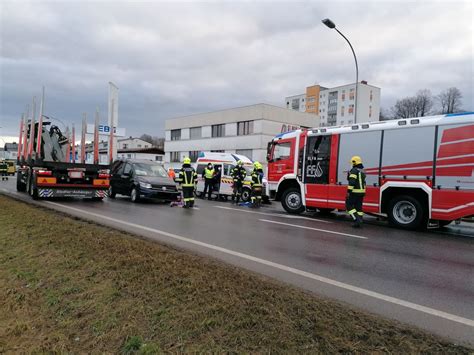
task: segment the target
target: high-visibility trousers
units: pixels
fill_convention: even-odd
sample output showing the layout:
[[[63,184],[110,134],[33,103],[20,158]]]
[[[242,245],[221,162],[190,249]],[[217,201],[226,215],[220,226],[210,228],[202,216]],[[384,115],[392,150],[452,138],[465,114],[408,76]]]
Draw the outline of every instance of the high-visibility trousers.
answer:
[[[363,205],[364,194],[353,193],[349,193],[346,199],[346,207],[347,213],[351,216],[354,221],[358,219],[358,217],[362,218],[363,214],[363,213],[362,209]]]

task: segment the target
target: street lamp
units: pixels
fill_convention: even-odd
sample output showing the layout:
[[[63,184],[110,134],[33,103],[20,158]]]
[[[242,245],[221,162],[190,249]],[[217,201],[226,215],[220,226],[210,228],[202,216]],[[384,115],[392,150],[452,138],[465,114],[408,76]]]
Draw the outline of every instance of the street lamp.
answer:
[[[356,69],[356,89],[355,106],[354,123],[357,123],[357,119],[358,91],[358,64],[355,52],[350,42],[336,27],[335,23],[328,18],[323,20],[322,19],[322,23],[326,25],[329,29],[334,29],[346,40],[350,47],[354,57]]]

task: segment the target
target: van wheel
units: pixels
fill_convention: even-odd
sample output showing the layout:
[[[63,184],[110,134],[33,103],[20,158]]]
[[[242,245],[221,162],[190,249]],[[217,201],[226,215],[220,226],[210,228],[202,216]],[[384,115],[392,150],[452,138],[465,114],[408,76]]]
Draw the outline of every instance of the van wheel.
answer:
[[[130,198],[133,203],[139,202],[140,198],[140,194],[137,188],[135,187],[131,189]]]
[[[302,199],[300,189],[295,187],[287,189],[283,194],[281,201],[283,207],[288,213],[293,214],[298,214],[302,213],[305,209],[302,203]]]
[[[389,203],[388,210],[388,218],[390,224],[403,229],[412,230],[427,227],[422,223],[426,222],[426,214],[422,205],[416,198],[408,195],[394,197]]]
[[[251,193],[250,189],[246,188],[242,190],[241,200],[244,202],[249,202],[251,198]]]

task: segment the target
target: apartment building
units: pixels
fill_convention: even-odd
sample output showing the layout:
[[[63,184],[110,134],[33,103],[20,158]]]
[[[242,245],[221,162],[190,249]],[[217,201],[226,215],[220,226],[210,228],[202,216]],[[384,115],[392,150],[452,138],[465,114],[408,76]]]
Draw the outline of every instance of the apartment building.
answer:
[[[306,88],[306,94],[297,95],[288,97],[285,100],[286,107],[293,110],[290,99],[298,97],[304,102],[304,112],[320,115],[320,126],[330,126],[350,124],[355,123],[355,110],[357,110],[357,123],[378,121],[380,114],[380,88],[370,85],[365,81],[361,81],[358,86],[358,91],[357,106],[355,101],[356,97],[356,83],[330,88],[326,88],[319,85],[310,86]],[[303,112],[301,106],[298,111]]]

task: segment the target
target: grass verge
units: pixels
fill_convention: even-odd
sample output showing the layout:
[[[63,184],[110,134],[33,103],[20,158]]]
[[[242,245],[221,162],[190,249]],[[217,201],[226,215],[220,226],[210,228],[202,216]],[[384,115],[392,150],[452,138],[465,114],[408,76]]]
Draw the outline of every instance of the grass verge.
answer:
[[[309,352],[332,353],[338,352],[451,353],[470,353],[469,349],[453,344],[422,331],[352,309],[329,300],[324,299],[213,260],[179,251],[114,230],[31,206],[0,195],[0,352],[91,352],[154,353],[166,351],[247,352]]]

